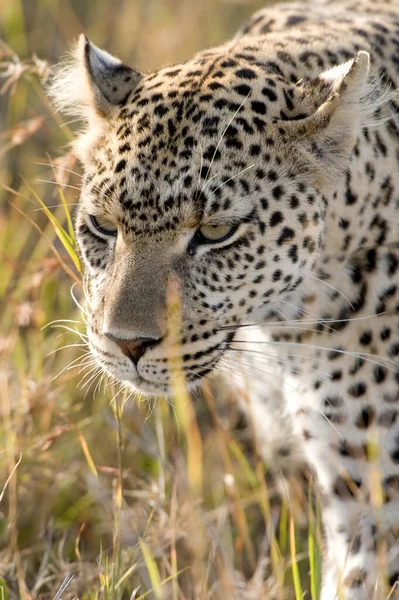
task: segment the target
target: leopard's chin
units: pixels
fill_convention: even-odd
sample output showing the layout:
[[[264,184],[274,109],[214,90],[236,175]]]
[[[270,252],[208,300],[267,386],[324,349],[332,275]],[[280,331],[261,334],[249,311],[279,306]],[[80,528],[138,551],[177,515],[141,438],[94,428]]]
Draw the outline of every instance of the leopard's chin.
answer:
[[[139,394],[143,394],[153,396],[162,396],[171,397],[173,394],[173,390],[169,383],[154,382],[146,379],[139,375],[138,375],[131,379],[123,380],[123,383]]]
[[[123,381],[123,383],[131,388],[138,393],[153,396],[161,396],[169,398],[175,397],[179,395],[179,390],[169,382],[162,383],[162,382],[149,380],[138,374],[134,377]],[[201,383],[204,377],[214,370],[212,369],[202,370],[195,374],[194,378],[190,379],[186,378],[184,380],[185,389],[190,392],[196,392],[201,387]]]

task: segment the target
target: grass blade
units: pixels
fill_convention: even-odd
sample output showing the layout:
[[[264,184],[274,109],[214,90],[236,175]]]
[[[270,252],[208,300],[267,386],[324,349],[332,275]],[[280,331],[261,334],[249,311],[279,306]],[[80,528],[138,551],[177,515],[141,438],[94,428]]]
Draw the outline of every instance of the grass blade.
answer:
[[[150,578],[154,594],[157,599],[161,599],[161,580],[156,562],[149,548],[142,538],[139,538],[139,543],[141,551],[143,555]]]
[[[290,546],[292,566],[292,572],[295,594],[295,600],[303,600],[303,594],[300,579],[299,571],[296,556],[295,528],[294,521],[293,517],[291,515],[290,520]]]

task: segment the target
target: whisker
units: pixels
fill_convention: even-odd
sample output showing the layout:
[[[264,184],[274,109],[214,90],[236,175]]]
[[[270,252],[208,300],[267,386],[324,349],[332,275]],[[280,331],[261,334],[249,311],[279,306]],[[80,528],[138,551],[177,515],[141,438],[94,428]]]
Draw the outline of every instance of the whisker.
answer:
[[[60,377],[63,373],[77,367],[77,366],[75,363],[83,358],[85,358],[81,356],[78,357],[72,361],[66,366],[57,374],[49,381],[53,381]]]
[[[326,281],[319,278],[313,275],[310,275],[307,271],[306,276],[307,277],[325,285],[340,295],[347,301],[350,306],[352,310],[355,310],[355,307],[346,295],[331,284]]]
[[[88,312],[86,308],[82,306],[76,297],[74,291],[76,284],[77,286],[76,282],[74,283],[73,283],[70,289],[70,294],[76,306],[81,310],[82,316],[87,318],[89,316]],[[85,320],[84,323],[87,324],[87,320]],[[86,298],[85,292],[83,292],[85,297]]]
[[[108,373],[105,371],[103,371],[103,373],[101,377],[99,379],[97,383],[93,393],[93,397],[97,397],[96,396],[98,392],[99,394],[102,383],[106,384],[105,383],[106,379],[107,381]]]
[[[34,162],[34,164],[51,168],[52,170],[56,169],[60,169],[75,175],[82,179],[85,177],[82,174],[70,169],[60,165],[54,163]]]
[[[330,323],[332,324],[337,323],[367,320],[368,319],[373,319],[382,316],[386,313],[384,312],[374,314],[360,317],[346,318],[342,319],[326,318],[315,319],[314,321],[305,320],[301,319],[285,321],[268,321],[256,323],[245,323],[237,325],[223,326],[219,330],[238,329],[252,327],[280,327],[289,326],[297,324],[323,324]],[[218,320],[216,318],[208,320]]]
[[[257,350],[236,348],[229,347],[229,350],[236,352],[244,352],[258,355],[258,359],[261,356],[278,361],[279,365],[283,366],[288,367],[291,373],[301,374],[301,370],[285,360],[281,357],[277,356],[272,353],[265,353]],[[315,368],[316,367],[310,367],[310,370],[318,375],[328,378],[326,380],[332,379],[330,373],[325,372]],[[305,358],[309,360],[315,360],[315,357],[306,357],[301,355],[289,353],[285,356],[295,358]],[[327,359],[322,361],[328,363]]]
[[[80,337],[82,341],[84,341],[88,340],[88,336],[85,334],[83,334],[75,329],[68,327],[64,325],[58,324],[59,325],[55,324],[57,325],[52,325],[52,328],[55,329],[57,328],[66,330],[70,332],[74,333]]]
[[[217,177],[222,173],[218,172],[206,181],[203,186],[200,193],[201,195],[205,189],[211,182],[211,181]],[[217,187],[216,189],[218,189]]]
[[[76,190],[80,192],[81,192],[81,188],[78,187],[73,185],[64,183],[62,182],[49,180],[41,179],[37,179],[36,181],[44,183],[51,184],[58,186],[60,186]]]
[[[77,386],[77,387],[82,389],[88,385],[92,380],[103,372],[103,371],[102,367],[97,364],[99,363],[96,363],[96,365],[83,375]],[[86,382],[83,384],[84,380]]]
[[[47,353],[46,356],[50,356],[55,354],[56,353],[69,348],[82,347],[87,347],[87,344],[81,343],[83,344],[73,343],[75,344],[71,344],[65,345],[59,348],[57,348]]]
[[[262,344],[266,344],[274,346],[290,345],[298,347],[305,347],[313,349],[318,349],[325,350],[329,352],[334,352],[338,354],[348,355],[356,358],[360,358],[380,366],[387,366],[382,363],[372,360],[369,357],[375,358],[390,364],[394,365],[396,368],[385,367],[393,372],[397,372],[399,369],[399,363],[390,359],[373,354],[369,353],[358,353],[335,348],[327,347],[314,344],[308,344],[300,342],[292,342],[286,341],[282,342],[272,341],[260,341],[256,343]]]
[[[214,152],[209,166],[206,174],[205,179],[207,181],[214,162],[216,156],[223,139],[230,126],[236,117],[237,115],[241,110],[251,93],[252,92],[249,92],[231,118],[222,133],[219,139]]]
[[[197,197],[198,195],[198,190],[200,185],[201,179],[202,170],[203,166],[203,150],[202,146],[200,142],[198,142],[198,144],[200,151],[200,166],[199,170],[197,183],[195,192],[194,196]]]
[[[255,163],[254,163],[250,165],[241,170],[237,173],[226,180],[216,188],[213,191],[214,193],[225,185],[230,181],[234,179],[243,173],[247,171],[255,166]],[[211,181],[211,180],[212,179],[208,180]]]
[[[281,302],[299,312],[303,315],[307,317],[309,317],[313,319],[317,319],[317,317],[309,312],[302,308],[297,307],[293,304],[285,300],[281,300]],[[326,328],[330,330],[330,332],[336,333],[334,329],[332,327],[328,327]]]
[[[34,211],[31,212],[36,212],[40,211],[44,212],[48,209],[53,209],[58,208],[64,206],[76,206],[79,204],[77,203],[61,203],[59,204],[46,206],[46,208],[39,207],[32,210]]]
[[[40,331],[42,331],[51,326],[57,323],[68,323],[83,324],[81,321],[69,319],[57,319],[48,323],[41,327]]]

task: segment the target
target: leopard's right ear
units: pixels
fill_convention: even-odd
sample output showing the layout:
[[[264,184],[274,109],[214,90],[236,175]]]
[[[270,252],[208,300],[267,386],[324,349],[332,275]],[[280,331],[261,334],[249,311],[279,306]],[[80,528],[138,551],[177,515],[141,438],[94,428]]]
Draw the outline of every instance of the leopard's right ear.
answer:
[[[118,59],[93,44],[82,34],[70,55],[49,84],[48,91],[58,110],[74,116],[79,116],[88,123],[93,119],[112,117],[117,111],[120,106],[124,105],[141,78],[141,74],[124,64]]]

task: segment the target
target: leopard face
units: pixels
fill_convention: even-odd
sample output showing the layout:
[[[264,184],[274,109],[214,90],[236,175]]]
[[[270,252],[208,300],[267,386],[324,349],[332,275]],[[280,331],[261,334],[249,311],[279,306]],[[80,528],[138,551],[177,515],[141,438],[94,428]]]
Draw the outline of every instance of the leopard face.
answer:
[[[277,66],[266,66],[256,60],[254,49],[223,47],[197,55],[192,61],[142,77],[84,40],[81,44],[80,68],[85,69],[90,127],[80,146],[85,174],[76,222],[77,238],[87,270],[91,298],[88,331],[90,347],[101,366],[114,377],[148,394],[171,393],[171,358],[180,360],[187,384],[192,386],[218,365],[233,348],[238,328],[247,322],[258,322],[293,302],[314,267],[323,237],[323,222],[331,181],[336,178],[354,143],[360,118],[353,111],[354,99],[360,102],[368,71],[367,53],[310,81],[294,83],[281,76]],[[171,327],[170,308],[175,301],[179,307],[179,323]],[[179,344],[174,338],[178,326]]]

